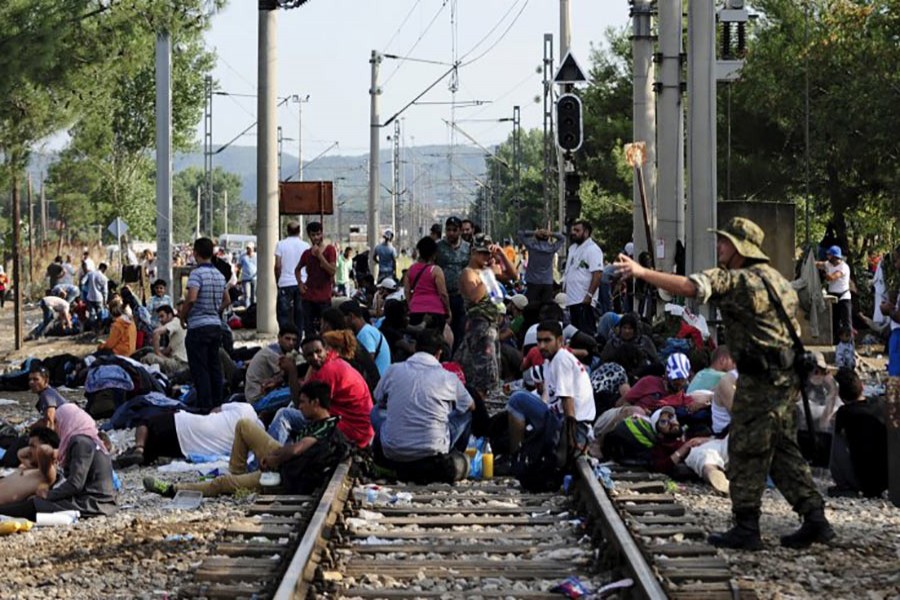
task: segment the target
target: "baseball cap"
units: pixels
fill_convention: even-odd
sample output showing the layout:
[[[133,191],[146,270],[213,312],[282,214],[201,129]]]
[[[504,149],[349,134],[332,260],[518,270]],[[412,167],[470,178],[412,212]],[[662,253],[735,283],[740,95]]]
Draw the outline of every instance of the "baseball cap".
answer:
[[[681,353],[674,353],[667,358],[666,365],[666,375],[669,380],[682,379],[689,379],[691,368],[690,362],[687,356]]]
[[[453,216],[446,218],[445,227],[452,227],[461,228],[462,222],[460,218]]]
[[[829,247],[826,253],[829,256],[834,256],[838,258],[843,258],[842,252],[840,246],[835,245],[830,247]]]
[[[478,234],[474,236],[472,244],[471,251],[474,252],[490,252],[490,246],[493,245],[493,241],[491,237],[486,234]]]
[[[508,301],[515,305],[519,310],[523,310],[528,304],[528,300],[526,296],[521,294],[516,294],[508,298]]]
[[[386,288],[387,289],[392,290],[396,289],[398,284],[392,277],[387,277],[380,282],[379,281],[378,287]]]
[[[567,305],[567,295],[563,292],[559,292],[554,298],[554,302],[561,308],[565,309]]]

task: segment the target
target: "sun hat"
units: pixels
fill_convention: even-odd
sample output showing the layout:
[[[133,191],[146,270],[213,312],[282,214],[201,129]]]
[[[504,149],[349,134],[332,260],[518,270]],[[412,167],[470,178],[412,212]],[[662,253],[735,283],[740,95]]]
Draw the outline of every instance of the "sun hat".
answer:
[[[769,257],[761,250],[765,235],[761,228],[751,220],[741,217],[734,217],[727,223],[723,229],[712,229],[708,230],[729,239],[740,255],[746,258],[770,261]]]
[[[684,379],[688,379],[690,375],[691,367],[689,359],[685,354],[679,353],[674,353],[667,358],[666,365],[666,375],[669,380]]]

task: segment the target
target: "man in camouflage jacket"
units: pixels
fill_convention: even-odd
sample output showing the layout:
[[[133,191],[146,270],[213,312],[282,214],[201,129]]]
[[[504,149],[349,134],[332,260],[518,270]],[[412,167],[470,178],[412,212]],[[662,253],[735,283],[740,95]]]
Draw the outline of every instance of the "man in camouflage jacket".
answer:
[[[823,499],[814,486],[810,471],[800,452],[796,438],[796,414],[794,404],[801,383],[793,367],[792,337],[770,298],[763,280],[767,281],[779,298],[796,332],[799,328],[794,316],[799,301],[788,281],[769,265],[769,258],[760,250],[765,233],[749,219],[735,217],[717,235],[717,255],[720,266],[685,277],[649,270],[621,254],[616,264],[618,274],[636,278],[674,294],[712,303],[720,309],[725,326],[727,342],[735,357],[740,375],[734,399],[728,451],[730,459],[728,472],[735,525],[728,532],[711,534],[709,542],[718,546],[754,550],[762,548],[759,527],[761,500],[768,474],[796,512],[803,517],[803,524],[797,532],[781,537],[782,545],[799,549],[816,542],[828,542],[835,534],[825,516]]]

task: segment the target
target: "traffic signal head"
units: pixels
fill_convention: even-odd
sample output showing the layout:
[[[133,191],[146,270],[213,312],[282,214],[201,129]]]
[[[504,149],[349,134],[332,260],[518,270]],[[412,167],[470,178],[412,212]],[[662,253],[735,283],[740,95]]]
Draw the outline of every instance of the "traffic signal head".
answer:
[[[557,141],[560,148],[566,151],[576,151],[581,147],[583,138],[582,117],[582,104],[580,98],[573,94],[564,94],[557,100]]]

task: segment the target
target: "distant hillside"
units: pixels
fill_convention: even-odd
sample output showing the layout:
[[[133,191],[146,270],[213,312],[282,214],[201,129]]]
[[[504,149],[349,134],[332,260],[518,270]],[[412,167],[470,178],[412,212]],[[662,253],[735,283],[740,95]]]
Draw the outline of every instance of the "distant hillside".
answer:
[[[486,167],[483,153],[478,147],[456,146],[453,158],[453,178],[456,186],[451,186],[449,152],[449,145],[410,147],[401,154],[401,190],[419,195],[421,200],[437,208],[453,208],[465,206],[473,199],[477,186],[474,181],[485,177]],[[304,168],[304,180],[333,180],[338,199],[347,200],[347,210],[362,210],[366,205],[368,184],[368,154],[352,156],[336,155],[322,157]],[[232,146],[214,158],[214,166],[239,175],[243,182],[243,200],[255,205],[256,187],[256,147]],[[382,149],[380,154],[382,194],[385,201],[389,199],[392,174],[391,149]],[[203,153],[197,152],[175,156],[174,167],[176,171],[192,166],[203,168]],[[297,156],[285,152],[282,157],[282,176],[297,179]]]

